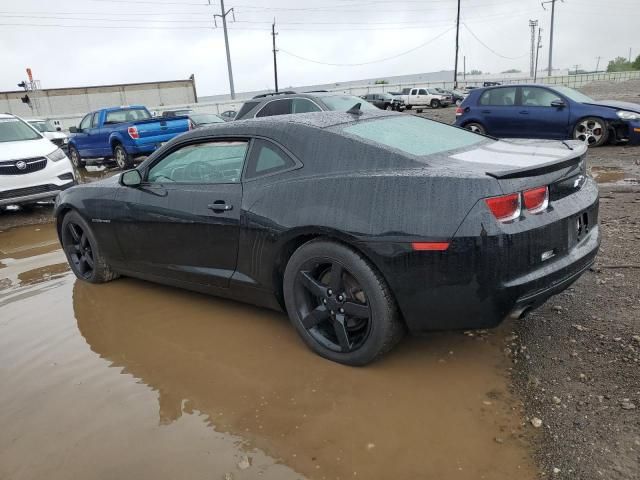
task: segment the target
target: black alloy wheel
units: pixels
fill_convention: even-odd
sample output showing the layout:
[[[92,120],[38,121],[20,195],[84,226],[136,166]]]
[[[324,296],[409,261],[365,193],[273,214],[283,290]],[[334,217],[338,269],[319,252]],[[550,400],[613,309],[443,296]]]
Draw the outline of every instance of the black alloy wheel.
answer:
[[[327,240],[318,239],[308,242],[296,250],[287,263],[283,285],[283,293],[287,311],[291,321],[301,337],[310,348],[321,356],[340,363],[357,366],[368,364],[392,348],[402,337],[404,329],[394,298],[385,281],[370,263],[360,254],[346,245]]]
[[[60,226],[60,235],[61,243],[69,264],[72,270],[77,277],[85,281],[93,283],[103,283],[114,279],[119,276],[117,273],[113,272],[100,252],[97,242],[89,226],[83,218],[76,211],[70,211],[64,217]]]
[[[299,271],[296,292],[298,312],[302,318],[302,325],[316,341],[331,350],[344,353],[355,351],[363,345],[370,331],[371,314],[365,293],[359,283],[340,263],[333,261],[320,262],[312,260],[301,267]]]
[[[95,264],[92,246],[86,233],[81,226],[70,221],[66,223],[63,235],[63,245],[74,271],[80,277],[89,280],[93,275]]]

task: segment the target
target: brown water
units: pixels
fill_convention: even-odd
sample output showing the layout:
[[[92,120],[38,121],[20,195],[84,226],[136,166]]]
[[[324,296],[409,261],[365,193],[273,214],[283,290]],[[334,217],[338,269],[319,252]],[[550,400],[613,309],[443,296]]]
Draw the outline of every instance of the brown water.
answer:
[[[130,279],[122,279],[100,286],[77,281],[66,269],[52,226],[24,227],[0,233],[0,379],[0,479],[112,479],[223,479],[227,473],[235,479],[349,479],[532,479],[536,477],[522,435],[517,409],[507,390],[506,367],[501,351],[501,331],[471,338],[455,332],[408,339],[380,361],[366,368],[349,368],[320,359],[306,349],[282,314]],[[248,469],[241,461],[245,455],[251,460]]]

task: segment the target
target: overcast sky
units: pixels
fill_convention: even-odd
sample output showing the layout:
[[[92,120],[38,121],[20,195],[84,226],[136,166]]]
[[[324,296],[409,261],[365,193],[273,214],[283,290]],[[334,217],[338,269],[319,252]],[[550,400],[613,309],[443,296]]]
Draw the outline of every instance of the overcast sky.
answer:
[[[26,77],[25,68],[30,66],[43,88],[184,79],[194,72],[199,95],[225,94],[229,90],[222,28],[214,29],[213,15],[220,13],[220,0],[182,0],[0,0],[0,90],[15,90],[18,82]],[[271,23],[276,18],[280,86],[314,84],[454,69],[456,0],[226,0],[225,8],[234,8],[235,20],[229,15],[229,36],[236,92],[273,88],[273,71]],[[529,19],[538,19],[544,31],[539,65],[546,65],[549,41],[550,3],[544,11],[539,0],[462,0],[461,55],[467,56],[467,70],[474,68],[494,73],[513,68],[528,72],[530,40]],[[602,57],[600,68],[616,55],[640,54],[640,0],[567,0],[557,2],[553,67],[595,69],[598,55]],[[323,64],[367,64],[356,66],[336,66]],[[322,62],[314,63],[296,57]]]

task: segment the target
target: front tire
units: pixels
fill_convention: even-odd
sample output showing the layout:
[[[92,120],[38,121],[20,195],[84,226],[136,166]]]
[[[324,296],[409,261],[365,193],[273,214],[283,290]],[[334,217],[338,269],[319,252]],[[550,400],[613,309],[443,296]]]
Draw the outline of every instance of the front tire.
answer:
[[[607,124],[603,119],[596,117],[587,117],[578,121],[574,128],[573,137],[574,139],[583,141],[588,147],[597,147],[606,143],[608,139],[609,135]]]
[[[72,145],[70,146],[69,147],[69,157],[73,166],[77,169],[78,169],[85,166],[86,162],[82,159],[77,149],[77,148]]]
[[[385,108],[385,110],[389,111],[393,110],[393,106],[391,104],[387,104]]]
[[[113,149],[113,157],[116,163],[120,169],[124,170],[128,169],[133,168],[133,160],[131,156],[127,152],[125,148],[120,144],[116,144]]]
[[[71,211],[65,215],[62,222],[61,229],[61,241],[65,255],[72,270],[79,279],[92,283],[103,283],[115,279],[119,275],[111,270],[101,253],[95,237],[86,221],[76,211]]]
[[[347,365],[360,366],[370,363],[391,349],[402,337],[404,330],[393,295],[383,278],[360,254],[350,248],[331,241],[315,240],[305,244],[295,251],[286,266],[283,285],[284,299],[290,320],[308,347],[324,358]]]
[[[431,108],[434,109],[440,108],[441,104],[440,100],[436,99],[432,99],[430,103]]]
[[[486,131],[485,127],[481,124],[476,122],[471,122],[464,125],[464,129],[465,128],[475,133],[486,135]]]

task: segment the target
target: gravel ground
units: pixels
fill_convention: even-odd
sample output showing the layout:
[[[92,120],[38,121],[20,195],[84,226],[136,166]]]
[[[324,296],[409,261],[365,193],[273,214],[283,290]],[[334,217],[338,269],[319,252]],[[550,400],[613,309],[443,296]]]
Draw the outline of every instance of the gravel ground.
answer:
[[[614,173],[613,183],[601,185],[600,221],[603,237],[602,246],[595,266],[572,287],[523,320],[517,322],[504,351],[513,359],[512,379],[515,390],[523,401],[527,420],[540,419],[543,425],[531,436],[542,477],[581,479],[640,479],[640,186],[640,147],[604,147],[588,152],[592,172]],[[594,97],[638,102],[640,80],[620,83],[601,82],[585,87],[582,91]]]

